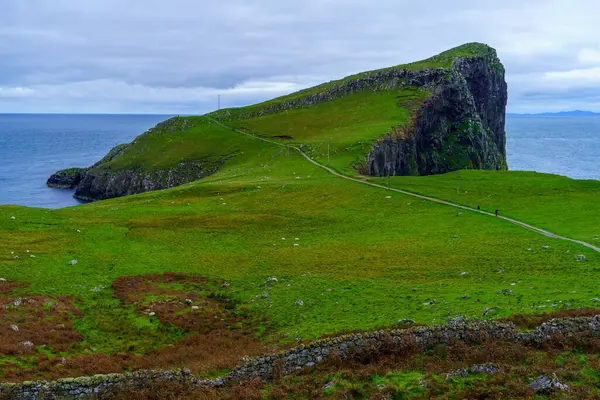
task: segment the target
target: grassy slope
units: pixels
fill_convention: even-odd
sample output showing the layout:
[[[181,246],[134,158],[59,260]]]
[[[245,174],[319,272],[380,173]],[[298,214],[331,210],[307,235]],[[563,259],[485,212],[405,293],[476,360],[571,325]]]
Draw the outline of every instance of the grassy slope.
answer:
[[[429,195],[451,201],[456,201],[456,186],[460,186],[459,195],[459,203],[476,208],[479,203],[481,208],[492,212],[497,208],[503,214],[551,231],[555,233],[586,241],[593,244],[600,244],[600,215],[598,211],[597,200],[600,193],[600,182],[592,180],[576,180],[561,176],[521,171],[482,171],[466,170],[442,175],[419,177],[393,177],[391,181],[392,186],[417,193]],[[388,180],[373,179],[382,184]]]
[[[180,337],[177,331],[151,323],[131,310],[119,308],[109,288],[116,277],[168,271],[187,272],[231,281],[234,295],[245,302],[257,294],[259,298],[248,307],[267,315],[280,331],[304,339],[346,330],[375,328],[408,317],[424,323],[439,322],[456,313],[479,318],[487,307],[502,307],[494,316],[520,312],[537,312],[565,306],[595,305],[592,298],[600,296],[596,278],[600,257],[576,245],[551,240],[500,221],[470,213],[455,217],[453,209],[397,195],[387,200],[388,193],[331,176],[292,152],[222,129],[222,139],[241,147],[253,148],[257,157],[239,161],[207,179],[174,189],[54,211],[15,207],[0,207],[0,277],[30,283],[30,287],[17,290],[16,294],[73,295],[86,315],[76,325],[87,337],[80,349],[94,348],[98,351],[126,351],[143,352]],[[274,274],[279,280],[266,299],[260,298],[266,278]],[[576,263],[574,254],[588,254],[588,262]],[[512,297],[496,293],[504,289],[513,289]],[[206,125],[209,136],[214,134],[215,125]],[[76,266],[66,265],[71,258],[80,260]],[[14,261],[10,251],[23,257]],[[37,258],[26,258],[29,249]],[[293,306],[301,298],[305,306]]]
[[[280,333],[290,333],[286,341],[312,338],[345,330],[376,328],[407,317],[423,323],[439,322],[456,313],[479,318],[487,307],[501,307],[489,317],[525,312],[538,312],[562,307],[593,306],[600,292],[596,277],[600,267],[600,256],[577,245],[545,238],[507,223],[468,212],[456,217],[453,209],[407,197],[390,193],[334,177],[314,166],[294,152],[229,131],[201,117],[178,120],[194,122],[197,126],[187,131],[144,135],[124,155],[104,166],[116,170],[138,166],[162,168],[184,160],[213,162],[235,154],[216,175],[178,188],[55,211],[15,207],[0,207],[0,278],[30,283],[9,296],[33,294],[73,296],[85,315],[75,325],[86,337],[73,351],[142,353],[180,338],[182,333],[123,307],[112,297],[111,284],[117,277],[162,272],[185,272],[231,281],[232,295],[245,302],[258,295],[258,300],[248,303],[249,308],[268,316]],[[306,146],[313,156],[324,163],[327,138],[332,136],[332,165],[341,172],[354,173],[349,168],[367,149],[361,142],[371,141],[408,118],[410,108],[428,94],[405,88],[405,92],[360,93],[314,107],[285,113],[286,118],[262,117],[231,123],[268,136],[288,135]],[[452,200],[456,175],[464,181],[465,202],[520,213],[513,215],[564,234],[589,238],[595,219],[579,210],[591,207],[591,199],[599,189],[589,184],[543,175],[535,185],[522,173],[462,172],[455,175],[417,178],[394,178],[394,185]],[[530,200],[561,184],[564,190],[544,197],[545,206],[535,207]],[[562,225],[557,225],[555,210],[566,200],[571,206],[562,210]],[[263,282],[274,274],[280,281],[269,289]],[[484,202],[489,191],[499,198],[493,204]],[[586,254],[590,260],[576,263],[575,254]],[[70,259],[80,260],[76,266],[66,265]],[[305,306],[293,306],[297,299],[303,299]],[[509,297],[497,292],[512,289]],[[14,260],[11,251],[22,257]],[[259,296],[267,290],[269,298]]]
[[[261,136],[272,138],[287,136],[292,144],[302,145],[306,153],[323,164],[327,163],[328,142],[331,141],[331,166],[341,172],[352,175],[356,173],[353,166],[362,163],[370,150],[372,143],[396,126],[403,124],[410,118],[413,109],[418,107],[431,93],[413,87],[395,91],[375,92],[365,91],[307,108],[296,109],[249,119],[228,122],[232,126],[252,132],[256,132]]]

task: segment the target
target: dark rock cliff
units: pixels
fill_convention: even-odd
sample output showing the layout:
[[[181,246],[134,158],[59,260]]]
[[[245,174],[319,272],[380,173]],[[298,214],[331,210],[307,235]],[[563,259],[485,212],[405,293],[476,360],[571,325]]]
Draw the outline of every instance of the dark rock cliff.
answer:
[[[411,121],[405,126],[396,127],[374,145],[368,157],[367,166],[368,174],[373,176],[416,175],[427,175],[444,173],[466,168],[499,170],[507,168],[506,161],[505,111],[507,100],[507,85],[504,79],[504,69],[497,58],[495,50],[488,48],[487,54],[477,57],[459,57],[454,60],[451,67],[435,81],[427,84],[433,95],[415,113]],[[417,74],[431,75],[429,70]],[[413,82],[418,81],[418,77],[414,77]]]
[[[197,180],[216,172],[216,168],[205,168],[200,164],[183,162],[171,168],[149,172],[133,170],[113,171],[102,169],[88,169],[76,187],[76,191],[73,197],[85,201],[95,201],[142,193],[154,190],[166,189]]]
[[[113,168],[111,161],[123,156],[127,150],[136,144],[137,139],[131,143],[118,145],[111,150],[105,157],[89,168],[74,168],[57,172],[48,179],[47,186],[55,188],[76,189],[73,197],[85,201],[95,201],[169,188],[203,178],[215,172],[229,157],[224,156],[216,162],[205,163],[195,160],[183,160],[169,167],[158,169],[148,169],[140,165],[131,165],[126,168]],[[180,132],[194,127],[194,123],[188,119],[180,118],[173,118],[159,124],[142,135],[167,135],[174,132]]]

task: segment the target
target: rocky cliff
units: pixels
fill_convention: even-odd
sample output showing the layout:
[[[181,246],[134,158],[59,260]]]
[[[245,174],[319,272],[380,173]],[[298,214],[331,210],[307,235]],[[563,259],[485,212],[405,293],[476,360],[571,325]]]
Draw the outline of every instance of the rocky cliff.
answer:
[[[374,145],[367,161],[367,170],[369,175],[377,176],[412,175],[427,175],[444,173],[461,169],[486,169],[499,170],[507,168],[506,162],[505,111],[507,100],[507,85],[504,79],[504,70],[494,50],[486,46],[485,51],[481,55],[473,57],[458,57],[453,60],[450,68],[446,69],[432,81],[422,79],[433,94],[415,113],[408,124],[394,128]],[[427,77],[432,76],[430,71],[415,72],[411,84],[418,82],[420,76]]]
[[[148,150],[149,145],[137,143],[155,137],[167,137],[172,134],[189,130],[196,125],[190,119],[176,117],[165,121],[140,136],[131,143],[116,146],[100,161],[88,168],[75,168],[58,171],[48,179],[47,185],[54,188],[75,189],[73,197],[85,201],[95,201],[169,188],[200,179],[213,173],[227,160],[229,156],[221,156],[217,159],[204,160],[199,158],[182,159],[162,167],[155,167],[142,163],[135,162],[135,156]],[[162,149],[151,149],[160,152]],[[120,162],[125,158],[128,162]]]

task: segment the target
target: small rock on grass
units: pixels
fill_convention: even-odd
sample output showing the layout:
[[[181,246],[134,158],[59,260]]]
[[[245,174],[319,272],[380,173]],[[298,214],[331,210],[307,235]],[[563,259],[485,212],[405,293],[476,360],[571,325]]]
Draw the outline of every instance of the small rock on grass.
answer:
[[[67,264],[70,265],[74,265],[78,264],[78,260],[72,260]]]
[[[295,303],[296,306],[303,306],[304,304],[304,302],[302,300],[298,299]]]
[[[6,282],[8,281],[4,278],[0,278],[0,283]]]
[[[584,255],[578,255],[577,254],[576,259],[578,262],[587,260],[587,257]]]
[[[471,372],[474,373],[493,375],[496,374],[502,374],[504,373],[502,369],[497,365],[492,363],[487,364],[473,365],[471,368]]]
[[[541,394],[550,394],[554,392],[559,390],[564,391],[569,391],[571,387],[559,381],[555,374],[552,374],[552,376],[544,375],[537,377],[533,383],[529,385],[529,388],[535,392]]]
[[[466,369],[462,368],[455,371],[446,374],[446,380],[448,380],[452,378],[467,378],[469,374],[469,371]]]

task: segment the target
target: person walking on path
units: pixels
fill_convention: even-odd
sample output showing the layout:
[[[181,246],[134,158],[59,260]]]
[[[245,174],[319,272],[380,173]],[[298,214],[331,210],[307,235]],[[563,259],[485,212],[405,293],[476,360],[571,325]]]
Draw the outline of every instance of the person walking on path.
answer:
[[[477,208],[478,209],[476,210],[481,211],[480,205],[478,203]]]
[[[495,211],[495,216],[498,217],[499,211],[497,208]]]

